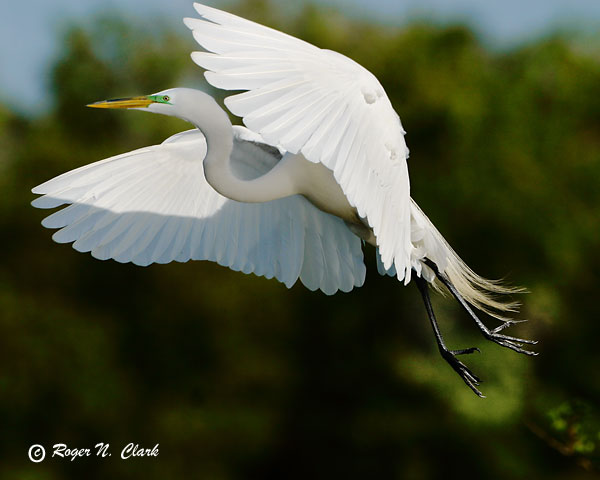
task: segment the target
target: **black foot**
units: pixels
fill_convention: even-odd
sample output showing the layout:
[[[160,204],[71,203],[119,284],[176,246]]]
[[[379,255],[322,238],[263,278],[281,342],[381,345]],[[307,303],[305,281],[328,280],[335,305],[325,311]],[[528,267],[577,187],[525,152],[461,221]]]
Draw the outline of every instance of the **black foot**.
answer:
[[[478,327],[485,338],[499,345],[510,349],[516,352],[532,356],[538,355],[538,353],[527,350],[523,348],[523,344],[536,345],[537,341],[518,338],[501,334],[499,332],[515,324],[523,322],[527,320],[506,320],[499,326],[495,329],[491,330],[485,326],[447,277],[439,271],[436,264],[426,259],[426,264],[433,270],[439,280],[444,284],[459,303],[475,322]]]
[[[523,348],[523,344],[536,345],[538,341],[525,339],[505,335],[498,333],[514,324],[523,322],[525,320],[508,320],[493,330],[490,330],[482,324],[480,327],[482,333],[485,338],[499,345],[520,353],[532,356],[538,355],[538,353],[527,350]]]
[[[486,398],[477,387],[482,381],[464,364],[456,358],[457,355],[468,354],[481,351],[475,347],[459,350],[450,350],[440,347],[440,352],[442,356],[446,361],[459,375],[470,389],[477,395],[482,398]]]

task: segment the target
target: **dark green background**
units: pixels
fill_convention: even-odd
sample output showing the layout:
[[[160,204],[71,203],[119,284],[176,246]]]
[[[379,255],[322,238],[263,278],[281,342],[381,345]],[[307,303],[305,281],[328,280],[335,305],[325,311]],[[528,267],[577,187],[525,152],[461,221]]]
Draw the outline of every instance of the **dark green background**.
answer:
[[[101,112],[83,108],[89,101],[153,92],[175,86],[205,87],[201,72],[188,57],[195,44],[186,29],[99,17],[90,30],[74,26],[65,37],[62,53],[52,67],[54,108],[34,119],[0,108],[0,223],[2,234],[0,274],[0,479],[199,478],[203,479],[438,478],[456,475],[472,478],[584,479],[598,477],[600,445],[599,305],[598,301],[600,181],[600,43],[580,37],[555,35],[507,52],[489,52],[467,27],[418,24],[400,30],[348,19],[333,11],[307,7],[298,18],[285,19],[267,2],[245,1],[236,12],[352,57],[379,77],[408,132],[412,194],[463,259],[478,273],[528,287],[520,317],[531,321],[512,330],[516,335],[539,339],[539,357],[527,358],[485,341],[454,301],[436,297],[435,306],[450,348],[480,346],[482,353],[466,360],[484,380],[485,401],[475,397],[439,356],[417,289],[377,275],[372,248],[364,249],[369,271],[364,288],[332,297],[234,272],[207,262],[141,267],[100,261],[53,242],[39,221],[48,213],[30,208],[32,186],[75,167],[161,140],[189,126],[177,120],[133,112]],[[60,442],[83,449],[110,442],[112,458],[28,462],[26,453],[31,444],[51,445]],[[159,442],[159,458],[119,460],[120,449],[131,441],[149,449]]]

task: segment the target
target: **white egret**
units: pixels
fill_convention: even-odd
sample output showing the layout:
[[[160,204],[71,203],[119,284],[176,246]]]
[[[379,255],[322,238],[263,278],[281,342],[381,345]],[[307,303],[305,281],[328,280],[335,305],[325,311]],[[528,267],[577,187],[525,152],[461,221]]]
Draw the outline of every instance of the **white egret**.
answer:
[[[34,207],[51,208],[71,204],[42,220],[45,227],[59,229],[52,237],[57,242],[73,242],[73,248],[100,258],[145,265],[175,261],[210,260],[238,271],[276,278],[290,288],[298,279],[311,290],[321,289],[326,295],[363,285],[365,274],[361,245],[363,241],[376,246],[379,272],[395,276],[406,285],[413,277],[422,295],[442,356],[478,396],[479,379],[456,357],[479,349],[450,350],[444,344],[429,299],[428,287],[447,288],[467,311],[487,339],[521,353],[530,354],[522,345],[536,343],[499,333],[515,322],[504,317],[505,312],[515,311],[516,304],[497,300],[495,296],[516,291],[476,275],[455,253],[410,196],[406,146],[401,122],[378,80],[366,69],[344,56],[211,7],[194,4],[200,17],[183,20],[205,51],[192,53],[193,60],[204,69],[209,84],[227,90],[247,90],[224,100],[229,110],[242,118],[248,128],[232,126],[227,114],[207,93],[179,87],[147,96],[98,102],[89,106],[101,108],[126,108],[179,117],[197,127],[173,136],[162,143],[87,165],[57,177],[32,189],[43,196],[33,201]],[[478,319],[471,306],[497,317],[504,323],[491,330]]]

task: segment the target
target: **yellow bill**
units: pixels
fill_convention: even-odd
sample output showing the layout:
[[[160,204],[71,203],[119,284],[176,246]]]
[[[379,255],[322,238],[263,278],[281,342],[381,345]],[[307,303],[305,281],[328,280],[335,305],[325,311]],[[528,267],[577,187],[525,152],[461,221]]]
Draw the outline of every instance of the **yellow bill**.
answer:
[[[127,109],[128,108],[145,108],[155,101],[155,100],[147,96],[139,96],[137,97],[123,98],[101,101],[95,102],[87,105],[88,107],[95,108]]]

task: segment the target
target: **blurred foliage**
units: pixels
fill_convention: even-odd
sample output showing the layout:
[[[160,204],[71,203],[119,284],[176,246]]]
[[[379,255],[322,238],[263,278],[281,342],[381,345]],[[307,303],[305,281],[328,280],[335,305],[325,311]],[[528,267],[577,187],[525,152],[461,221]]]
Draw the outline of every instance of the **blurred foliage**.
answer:
[[[84,104],[106,98],[153,92],[176,85],[207,88],[188,56],[195,45],[186,30],[101,17],[90,31],[74,26],[65,38],[63,53],[52,70],[54,110],[39,118],[22,118],[0,107],[0,223],[3,233],[0,266],[0,412],[0,479],[124,478],[440,478],[453,473],[491,479],[520,478],[573,479],[597,477],[600,466],[599,286],[600,256],[600,61],[593,51],[572,48],[569,39],[554,36],[503,54],[487,51],[469,29],[418,24],[399,30],[343,18],[339,13],[308,6],[298,17],[285,20],[268,2],[261,0],[239,4],[239,13],[352,57],[379,77],[408,131],[412,194],[463,258],[480,274],[526,285],[531,293],[523,297],[523,316],[531,321],[514,329],[517,335],[539,339],[540,357],[526,358],[483,341],[459,307],[447,298],[434,300],[441,326],[450,347],[480,346],[483,354],[469,357],[468,363],[484,380],[485,400],[477,399],[439,357],[417,290],[375,274],[372,248],[365,251],[369,274],[364,288],[331,297],[228,270],[206,262],[138,267],[98,261],[52,242],[39,222],[46,214],[29,207],[31,187],[64,171],[105,157],[160,141],[188,125],[175,119],[130,112],[98,112],[85,109]],[[25,455],[33,442],[49,446],[60,441],[78,449],[109,441],[113,458],[30,463]],[[160,457],[120,461],[118,451],[131,441],[148,448],[159,442]]]

